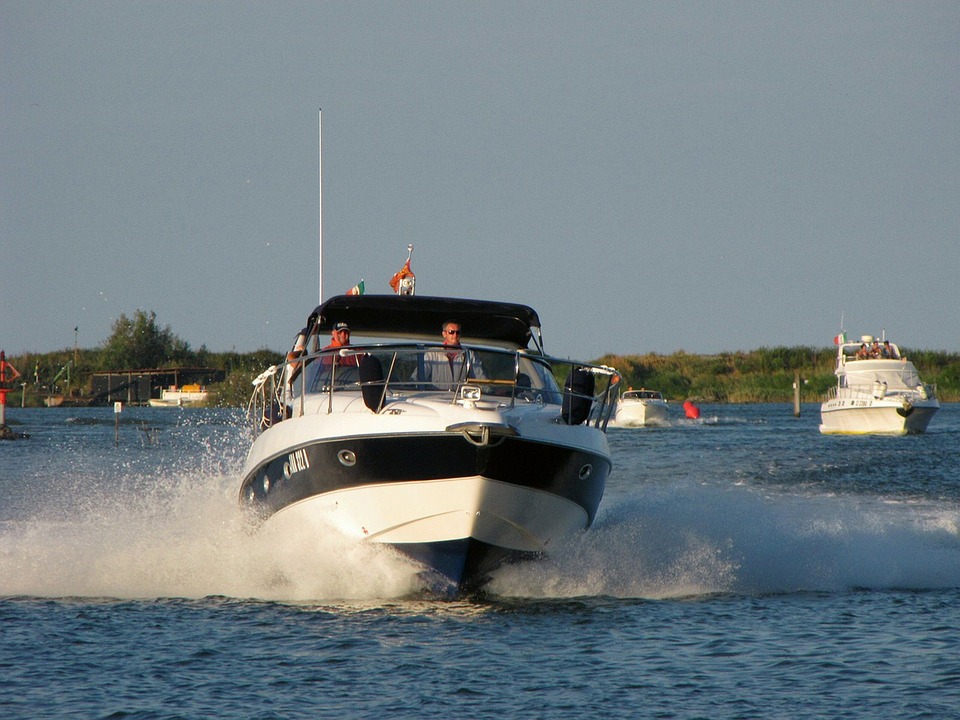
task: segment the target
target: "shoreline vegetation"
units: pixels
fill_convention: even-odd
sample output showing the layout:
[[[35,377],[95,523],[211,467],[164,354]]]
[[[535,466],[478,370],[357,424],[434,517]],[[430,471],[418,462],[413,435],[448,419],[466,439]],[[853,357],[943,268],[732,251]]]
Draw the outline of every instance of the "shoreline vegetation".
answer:
[[[754,350],[702,355],[689,354],[681,350],[669,355],[650,354],[640,355],[606,355],[594,362],[618,368],[624,378],[624,387],[659,389],[671,401],[690,399],[696,402],[713,403],[791,403],[794,398],[794,383],[799,374],[801,402],[821,402],[836,383],[835,369],[836,347],[820,348],[797,346],[761,348]],[[938,399],[942,402],[960,402],[960,354],[942,351],[912,350],[901,346],[901,352],[915,364],[924,383],[936,385]]]
[[[167,327],[158,326],[155,313],[137,310],[131,319],[122,314],[114,323],[111,336],[97,349],[67,349],[43,353],[25,353],[6,357],[22,375],[8,386],[8,405],[41,406],[50,395],[64,395],[73,404],[85,404],[82,399],[91,397],[91,375],[99,372],[196,367],[224,370],[225,380],[207,387],[210,397],[207,406],[246,407],[252,390],[252,380],[270,365],[282,362],[285,353],[263,348],[252,352],[209,352],[204,345],[195,351]],[[623,376],[623,388],[660,390],[669,402],[689,400],[704,403],[773,403],[794,402],[794,380],[799,376],[801,385],[800,402],[820,402],[836,383],[834,368],[837,350],[833,347],[794,346],[699,355],[680,350],[668,355],[657,354],[605,355],[589,362],[611,366]],[[960,402],[960,353],[901,348],[901,352],[915,364],[924,383],[936,385],[940,402]]]
[[[820,402],[837,381],[833,373],[836,349],[801,347],[762,348],[755,350],[702,355],[678,351],[669,355],[657,354],[605,355],[591,362],[612,366],[623,376],[623,388],[660,390],[668,401],[681,402],[688,399],[703,403],[793,403],[795,377],[801,377],[801,402]],[[76,402],[89,397],[92,373],[121,369],[204,367],[226,371],[225,381],[206,387],[210,394],[208,406],[245,407],[249,399],[253,379],[266,368],[282,361],[284,353],[263,349],[246,353],[233,352],[217,353],[204,351],[155,363],[133,364],[125,368],[104,363],[104,350],[66,349],[47,353],[25,353],[7,358],[22,375],[9,389],[8,405],[43,406],[45,397],[59,393]],[[902,349],[917,367],[924,382],[936,385],[938,398],[943,402],[960,402],[960,353]],[[69,364],[69,372],[60,372]]]

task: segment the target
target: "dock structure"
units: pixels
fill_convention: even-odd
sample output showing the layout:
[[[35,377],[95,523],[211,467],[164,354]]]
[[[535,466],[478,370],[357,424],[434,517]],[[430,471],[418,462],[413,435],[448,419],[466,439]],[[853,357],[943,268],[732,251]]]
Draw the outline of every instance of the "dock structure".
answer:
[[[91,405],[110,405],[118,401],[130,406],[147,406],[151,398],[160,398],[164,389],[194,384],[204,386],[223,381],[226,375],[224,370],[209,368],[183,367],[175,368],[141,369],[112,371],[93,373],[91,381],[92,391]]]

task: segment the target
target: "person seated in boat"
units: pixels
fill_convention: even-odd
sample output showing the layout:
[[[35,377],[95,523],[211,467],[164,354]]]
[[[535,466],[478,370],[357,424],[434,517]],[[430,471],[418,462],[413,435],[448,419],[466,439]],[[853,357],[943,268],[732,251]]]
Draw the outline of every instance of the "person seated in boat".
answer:
[[[888,340],[884,340],[884,342],[881,350],[881,354],[882,358],[887,359],[893,359],[895,356],[893,349]]]
[[[870,349],[870,359],[877,359],[881,358],[882,352],[879,341],[878,340],[874,340]]]
[[[412,379],[427,382],[440,389],[454,389],[457,383],[469,378],[482,379],[486,377],[479,357],[472,351],[464,349],[460,345],[461,323],[455,320],[446,320],[442,326],[443,348],[435,348],[424,352],[422,374],[416,373]]]
[[[856,353],[855,357],[857,360],[861,360],[868,359],[870,355],[869,350],[866,345],[866,344],[862,343]]]
[[[351,330],[346,322],[340,322],[335,324],[331,332],[331,342],[321,350],[333,350],[350,345]],[[331,353],[324,356],[322,360],[325,367],[329,369],[335,357],[337,367],[359,367],[360,356],[354,354],[343,356],[336,353]]]
[[[331,380],[334,376],[333,369],[336,368],[335,380],[337,387],[354,384],[359,381],[359,374],[358,370],[362,355],[351,353],[342,355],[336,351],[350,345],[350,338],[351,332],[347,323],[337,322],[331,330],[331,341],[321,349],[322,354],[318,362],[308,365],[307,369],[306,386],[308,393],[321,392],[330,386]]]

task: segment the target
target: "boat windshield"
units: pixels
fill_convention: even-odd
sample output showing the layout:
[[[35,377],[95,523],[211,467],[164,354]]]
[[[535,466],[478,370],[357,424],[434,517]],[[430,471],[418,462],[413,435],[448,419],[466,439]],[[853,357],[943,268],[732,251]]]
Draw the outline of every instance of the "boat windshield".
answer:
[[[350,412],[362,395],[361,406],[374,412],[389,411],[391,404],[424,395],[434,401],[447,397],[451,403],[490,401],[501,407],[523,405],[554,406],[563,419],[577,418],[584,410],[588,414],[572,424],[586,423],[605,430],[619,392],[620,375],[611,367],[548,357],[527,351],[465,345],[455,350],[439,343],[409,343],[395,344],[368,344],[317,351],[268,368],[253,381],[254,391],[247,411],[257,433],[280,421],[325,407],[327,412]],[[562,390],[557,378],[565,378]]]
[[[885,383],[890,390],[916,388],[922,384],[918,373],[913,363],[908,362],[901,364],[899,368],[890,370],[882,369],[871,369],[853,372],[848,370],[844,378],[844,386],[851,387],[868,387],[877,382]]]
[[[361,382],[383,384],[391,394],[431,391],[449,391],[453,393],[466,384],[480,388],[484,396],[511,397],[519,393],[535,393],[539,401],[549,404],[561,404],[562,392],[547,363],[536,356],[496,349],[464,348],[452,350],[441,345],[379,345],[321,351],[307,358],[301,381],[294,381],[294,395],[304,392],[308,395],[346,390],[359,390]],[[361,379],[361,363],[365,368]]]
[[[622,396],[623,399],[645,399],[658,400],[662,399],[662,395],[659,391],[643,390],[633,390],[624,392]]]

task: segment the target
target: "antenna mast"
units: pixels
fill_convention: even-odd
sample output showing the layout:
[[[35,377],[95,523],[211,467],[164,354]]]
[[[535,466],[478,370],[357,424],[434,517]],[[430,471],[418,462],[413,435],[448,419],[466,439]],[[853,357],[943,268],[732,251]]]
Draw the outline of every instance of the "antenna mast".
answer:
[[[323,282],[322,237],[323,233],[322,226],[322,108],[318,112],[318,178],[319,232],[318,236],[319,242],[319,262],[318,283],[319,303],[322,304],[323,298],[322,286]]]

